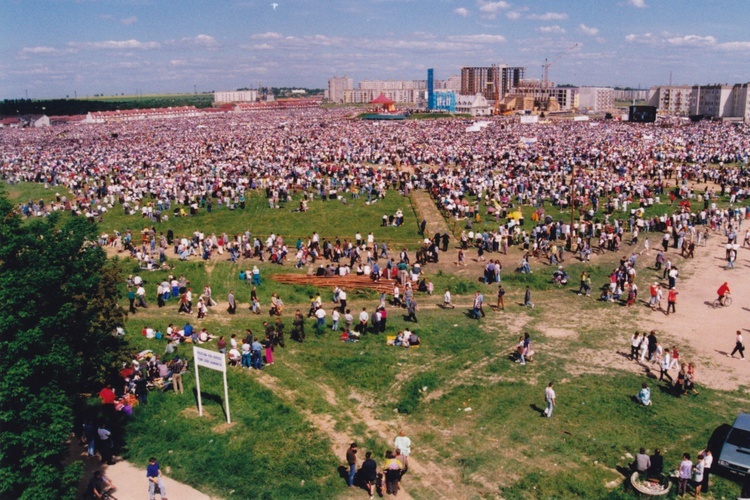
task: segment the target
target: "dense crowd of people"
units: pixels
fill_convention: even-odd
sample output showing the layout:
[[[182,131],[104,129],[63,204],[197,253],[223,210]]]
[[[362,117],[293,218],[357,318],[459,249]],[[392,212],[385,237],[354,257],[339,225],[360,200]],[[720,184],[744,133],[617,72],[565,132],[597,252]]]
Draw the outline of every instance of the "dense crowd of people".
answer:
[[[448,251],[449,235],[429,234],[412,262],[407,249],[393,249],[369,233],[344,239],[311,231],[309,238],[286,242],[281,235],[226,234],[219,228],[198,228],[191,236],[159,233],[157,224],[170,218],[217,210],[243,210],[250,195],[261,192],[272,210],[287,202],[303,213],[314,200],[364,198],[368,204],[393,190],[405,195],[415,189],[427,189],[444,216],[466,221],[467,227],[457,240],[457,265],[466,265],[466,252],[475,250],[485,284],[500,283],[503,266],[497,256],[517,244],[523,255],[516,272],[531,274],[533,258],[549,265],[555,284],[569,283],[563,264],[570,255],[584,262],[599,252],[623,252],[625,243],[631,246],[601,289],[601,301],[636,304],[638,247],[648,252],[654,238],[655,266],[668,282],[666,313],[676,313],[678,271],[672,261],[675,250],[687,259],[717,231],[727,237],[727,269],[733,269],[750,189],[746,168],[750,157],[750,129],[747,125],[670,119],[654,125],[607,122],[560,122],[522,126],[510,119],[497,119],[480,132],[468,133],[460,120],[428,120],[377,124],[345,119],[342,111],[324,109],[3,131],[0,135],[0,178],[9,183],[37,182],[59,192],[53,201],[29,200],[19,204],[18,211],[28,218],[63,210],[98,221],[108,211],[118,210],[133,218],[133,226],[149,226],[139,233],[129,230],[101,235],[98,244],[129,252],[146,271],[169,267],[167,253],[181,260],[227,254],[232,262],[249,259],[301,266],[317,263],[323,276],[342,276],[353,273],[394,281],[391,305],[405,308],[407,320],[417,323],[414,290],[432,294],[432,284],[422,276],[422,266]],[[144,352],[123,368],[120,386],[102,391],[102,401],[117,411],[131,412],[134,404],[147,404],[147,388],[168,383],[179,393],[186,360],[173,355],[175,344],[214,342],[232,365],[257,370],[274,363],[274,350],[284,346],[283,302],[275,293],[267,307],[271,317],[259,337],[247,330],[243,338],[213,337],[205,328],[168,326],[166,333],[145,326],[143,336],[169,340],[164,357]],[[309,314],[318,329],[342,330],[341,341],[354,342],[367,333],[385,333],[388,314],[385,293],[373,311],[352,312],[343,289],[336,290],[331,309],[312,296]],[[694,392],[695,366],[678,362],[679,351],[662,348],[653,334],[632,337],[631,358],[653,362],[672,383],[669,370],[680,369],[673,387],[676,396]],[[216,302],[208,285],[193,304],[193,292],[184,276],[172,276],[157,286],[155,300],[159,308],[176,299],[180,313],[203,319]],[[387,493],[397,494],[399,481],[408,466],[403,439],[382,467]],[[128,279],[130,312],[149,306],[141,277]],[[360,479],[372,496],[378,470],[371,456],[366,456]],[[306,319],[299,309],[293,314],[291,339],[304,342]],[[419,345],[419,336],[405,328],[389,343],[403,347]],[[516,362],[524,366],[532,354],[528,333],[518,341]],[[664,293],[658,281],[649,290],[649,305],[660,310]],[[483,293],[475,292],[470,317],[485,318]],[[254,287],[261,285],[260,269],[248,266],[241,277]],[[350,486],[354,483],[357,461],[355,444],[347,452]],[[545,389],[546,416],[551,418],[556,398],[552,383]],[[591,277],[585,271],[580,277],[579,295],[591,296]],[[403,225],[404,214],[384,214],[382,225]],[[569,221],[547,215],[549,206],[572,213]],[[651,206],[670,203],[670,214],[649,215]],[[646,383],[636,398],[643,405],[653,404]],[[152,499],[159,479],[158,467],[149,474]],[[259,314],[261,305],[254,288],[248,307]],[[234,315],[239,299],[230,291],[227,311]],[[534,207],[530,225],[519,211],[521,206]],[[498,286],[497,310],[505,310],[503,286]],[[109,447],[98,444],[103,461],[110,462]],[[528,285],[522,304],[534,308]],[[443,306],[453,308],[450,291],[446,289]],[[729,208],[718,207],[718,197],[729,197]],[[491,230],[483,222],[495,220]],[[742,242],[750,244],[750,231]]]

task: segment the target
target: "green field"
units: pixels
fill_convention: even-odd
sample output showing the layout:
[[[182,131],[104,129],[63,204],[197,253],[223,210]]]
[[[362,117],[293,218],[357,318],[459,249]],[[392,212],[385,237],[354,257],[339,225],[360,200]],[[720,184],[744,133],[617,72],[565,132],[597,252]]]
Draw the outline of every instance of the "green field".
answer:
[[[515,275],[509,265],[503,270],[507,313],[490,311],[480,322],[467,317],[474,290],[482,290],[491,304],[496,288],[478,282],[478,273],[428,265],[426,269],[438,296],[417,295],[419,323],[406,322],[401,311],[389,307],[388,335],[409,326],[424,340],[419,350],[387,347],[383,335],[367,335],[357,344],[341,343],[336,332],[314,330],[313,320],[307,319],[305,344],[288,341],[275,355],[277,361],[260,374],[233,367],[228,375],[233,426],[224,426],[220,377],[202,370],[202,394],[208,417],[196,417],[192,373],[186,376],[186,395],[154,392],[126,428],[124,456],[142,466],[149,455],[157,455],[171,476],[222,498],[354,498],[337,472],[345,451],[341,443],[355,441],[381,458],[400,428],[405,428],[414,443],[415,468],[405,477],[403,485],[414,498],[633,498],[623,475],[639,447],[664,449],[666,471],[674,470],[684,450],[696,456],[719,426],[732,422],[744,395],[699,388],[700,396],[675,398],[657,381],[618,367],[603,366],[597,356],[625,344],[644,311],[583,299],[574,293],[581,269],[590,270],[595,287],[604,282],[620,254],[609,254],[588,265],[566,260],[571,282],[566,289],[553,286],[547,269],[534,262],[534,275]],[[408,199],[389,191],[386,199],[371,206],[360,200],[313,202],[307,214],[292,213],[290,207],[271,211],[260,196],[250,197],[246,211],[218,209],[212,213],[170,220],[157,226],[157,231],[173,230],[178,234],[205,228],[234,234],[249,228],[254,235],[277,230],[290,243],[316,229],[323,236],[353,237],[356,231],[376,230],[376,238],[413,247],[418,243],[417,222]],[[130,316],[126,328],[133,350],[151,349],[161,355],[165,342],[145,339],[138,332],[147,325],[164,331],[169,322],[181,327],[188,320],[216,335],[242,335],[246,327],[259,334],[267,314],[257,316],[248,311],[249,286],[238,279],[240,270],[256,264],[256,260],[234,264],[223,260],[174,262],[173,273],[189,278],[196,297],[207,283],[220,304],[203,320],[178,314],[174,298],[161,310],[154,299],[156,286],[168,272],[143,273],[150,306]],[[278,272],[292,272],[292,266],[260,265],[264,283],[258,288],[264,314],[273,291],[284,299],[287,339],[294,308],[307,312],[308,296],[318,291],[313,286],[281,285],[269,278]],[[117,207],[103,218],[102,232],[129,227],[136,231],[151,224],[137,216],[124,216]],[[508,358],[521,332],[530,332],[537,356],[523,367]],[[13,201],[54,197],[55,191],[29,184],[7,187]],[[539,419],[545,385],[554,379],[559,403],[553,419]],[[737,482],[713,475],[712,496],[734,499],[740,491]],[[402,228],[379,228],[380,216],[402,207],[408,217]],[[642,408],[630,399],[645,379],[652,389],[654,407]],[[377,293],[350,293],[350,304],[353,311],[377,305]],[[453,291],[454,310],[439,309],[440,291],[447,286]],[[225,312],[226,293],[233,289],[241,305],[233,317]],[[519,306],[525,285],[532,287],[537,308],[528,309]],[[123,275],[139,273],[137,264],[121,257]],[[325,309],[331,311],[331,291],[321,290]],[[508,262],[520,260],[521,250],[512,246]],[[529,228],[534,207],[522,208]],[[670,210],[667,202],[650,210],[657,214]],[[567,215],[547,206],[547,212],[557,218]],[[651,272],[645,270],[638,279],[649,280]],[[179,352],[190,357],[190,350],[181,345]],[[495,225],[485,220],[479,227]]]

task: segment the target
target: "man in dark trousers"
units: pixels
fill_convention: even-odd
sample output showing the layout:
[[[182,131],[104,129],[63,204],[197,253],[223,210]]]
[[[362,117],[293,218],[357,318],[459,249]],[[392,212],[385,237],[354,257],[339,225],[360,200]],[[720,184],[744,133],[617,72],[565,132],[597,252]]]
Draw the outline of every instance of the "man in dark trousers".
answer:
[[[349,487],[353,487],[356,470],[357,456],[356,458],[357,450],[357,446],[356,442],[350,445],[346,452],[346,460],[349,467],[349,472],[348,479],[347,483]]]
[[[377,465],[374,459],[371,458],[372,454],[369,450],[365,456],[366,458],[360,469],[360,476],[362,481],[366,487],[370,498],[373,498],[375,486],[377,479]]]
[[[657,344],[658,340],[653,329],[647,337],[648,343],[648,356],[647,358],[650,362],[657,348]]]
[[[663,455],[661,455],[659,448],[656,448],[653,455],[650,456],[650,466],[647,471],[648,477],[660,477],[663,471]]]

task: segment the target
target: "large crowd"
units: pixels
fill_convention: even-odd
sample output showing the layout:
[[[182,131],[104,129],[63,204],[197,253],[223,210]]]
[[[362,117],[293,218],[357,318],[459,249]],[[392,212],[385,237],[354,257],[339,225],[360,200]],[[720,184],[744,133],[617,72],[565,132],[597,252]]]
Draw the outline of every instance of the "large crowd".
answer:
[[[430,188],[445,209],[456,215],[474,215],[475,206],[465,201],[469,193],[500,207],[511,203],[583,205],[584,201],[623,210],[635,201],[667,195],[672,188],[687,195],[691,188],[686,181],[711,182],[740,200],[747,196],[748,182],[743,169],[724,169],[724,163],[747,162],[750,155],[750,134],[747,126],[714,122],[689,123],[675,120],[656,125],[609,122],[560,122],[530,126],[499,119],[479,132],[465,132],[465,121],[434,120],[381,124],[346,119],[340,110],[312,110],[296,112],[222,116],[2,131],[0,135],[0,176],[9,182],[30,181],[67,187],[75,197],[42,206],[32,200],[26,209],[31,215],[66,208],[94,217],[119,205],[128,213],[154,218],[222,207],[243,207],[248,190],[262,190],[272,205],[300,190],[316,198],[355,192],[372,197],[389,189]]]
[[[323,275],[365,274],[394,280],[393,304],[401,305],[399,284],[403,286],[408,318],[417,323],[412,286],[431,294],[431,282],[422,279],[420,264],[438,261],[438,254],[448,251],[448,235],[430,235],[412,263],[406,250],[391,249],[368,234],[342,240],[313,232],[307,241],[285,242],[281,235],[217,234],[197,230],[191,235],[160,234],[154,224],[166,218],[222,209],[242,209],[252,192],[262,192],[272,209],[296,196],[302,213],[314,199],[365,197],[369,203],[393,189],[405,194],[414,189],[426,189],[446,216],[467,221],[467,229],[459,236],[457,264],[464,264],[470,247],[484,266],[484,283],[499,283],[502,265],[494,255],[487,261],[484,254],[507,254],[509,245],[518,245],[524,253],[517,272],[531,273],[531,258],[543,259],[557,284],[566,284],[569,278],[562,267],[568,252],[586,262],[594,252],[621,251],[627,235],[633,251],[639,242],[649,251],[649,236],[655,233],[656,265],[669,280],[668,311],[675,312],[677,270],[665,254],[670,246],[689,258],[714,230],[726,234],[728,267],[733,265],[750,190],[747,168],[750,157],[750,128],[746,125],[669,119],[653,125],[606,122],[561,122],[523,126],[509,119],[498,119],[479,132],[465,132],[465,121],[435,120],[375,123],[347,119],[341,110],[318,110],[1,131],[0,136],[0,178],[9,183],[34,182],[73,193],[50,202],[27,200],[18,209],[29,218],[67,210],[94,219],[113,209],[132,216],[134,226],[147,218],[151,227],[136,235],[127,230],[102,237],[99,243],[128,251],[150,270],[166,264],[169,247],[180,260],[226,253],[232,261],[252,257],[279,263],[290,260],[300,267],[321,259]],[[283,321],[265,322],[263,335],[217,340],[217,348],[228,355],[229,363],[255,370],[273,362],[274,348],[285,345]],[[311,298],[311,311],[319,328],[343,329],[342,340],[355,341],[367,331],[384,332],[386,321],[385,293],[374,312],[351,313],[339,289],[328,327],[320,298]],[[633,305],[637,297],[636,263],[640,254],[630,250],[613,270],[600,299]],[[145,398],[145,384],[153,379],[172,379],[184,369],[180,357],[164,364],[155,355],[152,363],[134,365],[144,374],[125,378],[138,399]],[[675,354],[644,335],[633,337],[631,358],[647,356],[660,366],[663,379],[675,365]],[[178,298],[181,312],[192,314],[192,295],[184,280],[172,278],[157,286],[157,305]],[[205,328],[199,332],[188,323],[181,329],[171,326],[165,334],[170,344],[189,338],[197,344],[212,340]],[[146,306],[144,287],[134,281],[129,295],[131,311]],[[689,366],[679,371],[675,392],[691,391],[694,375]],[[305,339],[303,313],[295,311],[291,338],[301,342]],[[419,338],[407,329],[389,343],[402,346],[419,345]],[[214,303],[208,288],[196,302],[199,320]],[[484,318],[483,295],[475,293],[471,317]],[[519,340],[518,361],[524,364],[531,353],[528,338]],[[546,215],[548,205],[571,212],[570,222]],[[646,216],[651,205],[671,203],[671,214]],[[662,307],[658,281],[650,290],[650,305]],[[525,224],[519,206],[534,206],[533,224]],[[258,267],[242,273],[249,284],[260,285]],[[591,295],[591,278],[584,272],[578,294]],[[492,230],[472,228],[485,216],[498,222]],[[403,213],[384,217],[383,225],[403,224]],[[368,462],[366,485],[372,495],[374,464]],[[715,204],[719,196],[729,196],[730,207],[722,210]],[[351,485],[358,460],[348,453]],[[277,297],[268,308],[281,316],[282,301]],[[497,310],[504,310],[504,289],[499,286]],[[231,291],[227,303],[232,314],[237,302]],[[556,396],[546,395],[550,417]],[[260,305],[256,295],[249,306],[258,313]],[[528,286],[523,304],[533,307]],[[446,289],[445,307],[454,307]],[[389,493],[399,487],[388,483]]]

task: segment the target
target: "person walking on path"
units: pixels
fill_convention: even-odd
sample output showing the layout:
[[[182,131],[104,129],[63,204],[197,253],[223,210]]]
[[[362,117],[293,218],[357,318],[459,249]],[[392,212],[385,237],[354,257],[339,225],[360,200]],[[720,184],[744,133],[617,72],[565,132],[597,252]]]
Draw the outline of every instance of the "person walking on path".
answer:
[[[735,353],[739,352],[741,360],[744,360],[744,352],[745,348],[744,347],[742,335],[740,330],[736,330],[736,341],[735,346],[730,355],[729,353],[727,357],[733,358]]]
[[[159,494],[162,500],[167,500],[165,488],[163,481],[163,477],[160,468],[159,464],[154,456],[149,459],[149,464],[147,467],[147,478],[149,482],[149,496],[150,500],[155,500],[156,489],[158,488]]]
[[[346,451],[346,459],[349,469],[349,473],[347,483],[349,487],[354,487],[354,480],[357,468],[356,469],[357,459],[357,445],[354,441]]]
[[[534,305],[531,299],[531,291],[529,286],[527,284],[524,297],[524,306],[527,307],[534,308]]]
[[[551,418],[553,410],[556,405],[556,395],[554,389],[554,382],[550,382],[545,390],[545,396],[546,408],[542,414],[544,417]]]
[[[445,289],[443,304],[443,307],[446,308],[454,309],[456,305],[452,304],[452,299],[451,294],[448,288]]]
[[[411,451],[411,440],[406,436],[406,432],[402,429],[399,433],[399,435],[395,438],[394,445],[396,449],[400,450],[403,456],[404,474],[408,469],[408,461]]]

